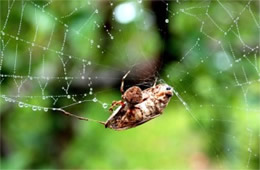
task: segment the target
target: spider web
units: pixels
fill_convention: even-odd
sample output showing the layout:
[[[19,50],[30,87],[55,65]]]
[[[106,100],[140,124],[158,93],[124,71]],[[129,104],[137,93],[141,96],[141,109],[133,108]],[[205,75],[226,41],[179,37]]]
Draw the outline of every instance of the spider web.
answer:
[[[161,47],[155,44],[161,41],[157,33],[164,35],[165,30],[155,28],[154,14],[148,10],[150,1],[130,1],[135,6],[137,19],[134,27],[117,24],[115,9],[122,1],[64,1],[64,4],[59,1],[25,1],[10,0],[1,2],[0,88],[1,108],[1,115],[9,112],[10,107],[17,107],[21,110],[52,113],[66,110],[79,114],[91,104],[97,107],[98,113],[84,111],[84,116],[103,120],[107,118],[108,107],[114,98],[104,98],[112,91],[118,91],[118,99],[120,98],[119,89],[121,78],[128,70],[132,70],[126,89],[131,83],[150,88],[157,76],[160,82],[165,82],[173,86],[175,95],[169,107],[185,113],[204,135],[209,136],[212,132],[220,138],[224,138],[228,141],[222,145],[217,145],[213,139],[209,139],[213,149],[214,156],[219,163],[216,163],[218,168],[237,168],[220,160],[239,160],[238,166],[245,168],[259,168],[259,148],[260,93],[259,89],[260,77],[259,57],[260,29],[259,2],[250,0],[238,1],[157,1],[163,4],[165,8],[160,9],[166,13],[167,18],[163,18],[164,24],[172,34],[176,34],[176,40],[167,40],[181,49],[171,48],[179,53],[177,58],[171,60],[171,64],[165,65],[164,60],[160,71],[151,61],[155,61],[157,57],[146,57],[159,55],[158,51],[166,47]],[[166,111],[165,117],[174,121],[174,115]],[[138,38],[141,33],[150,43],[150,47],[147,42]],[[235,124],[241,124],[238,129],[227,130]],[[114,25],[105,22],[106,16]],[[138,29],[133,34],[130,29]],[[239,158],[241,154],[247,154],[243,158]],[[138,75],[141,71],[145,76]],[[165,35],[165,39],[170,35]],[[139,63],[149,63],[144,65]],[[118,44],[113,46],[109,44]]]

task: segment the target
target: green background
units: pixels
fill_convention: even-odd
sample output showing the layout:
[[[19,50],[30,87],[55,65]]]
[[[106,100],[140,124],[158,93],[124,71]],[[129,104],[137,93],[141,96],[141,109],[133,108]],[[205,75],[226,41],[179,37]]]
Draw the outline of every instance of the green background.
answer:
[[[137,11],[136,19],[128,24],[119,24],[113,15],[114,7],[127,1],[78,1],[54,1],[44,8],[45,1],[1,1],[1,72],[0,97],[1,123],[1,169],[25,169],[29,168],[54,169],[172,169],[259,169],[259,124],[260,119],[259,56],[259,1],[174,1],[166,2],[144,1],[140,3],[133,1]],[[80,121],[66,116],[51,109],[67,106],[75,102],[68,95],[77,95],[74,100],[83,102],[64,109],[79,115],[105,121],[109,116],[108,108],[103,106],[120,99],[120,80],[127,70],[132,71],[129,79],[126,83],[126,88],[136,83],[144,88],[153,84],[154,78],[158,77],[160,82],[166,82],[175,89],[188,106],[184,106],[180,99],[175,94],[161,117],[135,128],[120,132],[106,129],[101,125],[91,122]],[[154,74],[151,61],[156,61],[164,59]],[[73,79],[67,95],[63,89],[67,83],[66,77]],[[156,24],[156,19],[162,21],[169,19],[162,30]],[[169,8],[161,8],[161,14],[154,11],[154,7],[162,3]],[[59,95],[57,104],[53,105],[53,98],[43,96],[54,96]],[[43,94],[39,84],[43,85],[48,82]],[[62,60],[67,62],[65,75]],[[82,74],[84,62],[86,66],[86,75]],[[19,84],[25,81],[19,93]],[[141,72],[149,76],[140,78]],[[65,33],[67,38],[63,47],[63,42]],[[43,77],[55,77],[47,81]],[[86,76],[84,80],[76,77]],[[93,97],[99,101],[93,102]],[[8,9],[12,5],[9,15]],[[64,17],[73,11],[70,16]],[[29,64],[31,52],[31,65]],[[16,70],[13,69],[16,62]]]

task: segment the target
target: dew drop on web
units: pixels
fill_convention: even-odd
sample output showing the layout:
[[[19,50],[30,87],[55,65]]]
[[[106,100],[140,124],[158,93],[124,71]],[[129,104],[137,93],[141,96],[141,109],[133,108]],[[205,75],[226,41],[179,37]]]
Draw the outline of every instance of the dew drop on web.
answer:
[[[35,111],[37,111],[37,106],[32,106],[32,110]]]
[[[105,110],[108,106],[108,104],[107,103],[103,103],[102,105]]]
[[[93,99],[93,100],[91,101],[96,102],[98,101],[96,97],[94,98]]]
[[[23,102],[19,102],[18,105],[18,106],[22,108],[23,106],[24,108],[24,103]]]

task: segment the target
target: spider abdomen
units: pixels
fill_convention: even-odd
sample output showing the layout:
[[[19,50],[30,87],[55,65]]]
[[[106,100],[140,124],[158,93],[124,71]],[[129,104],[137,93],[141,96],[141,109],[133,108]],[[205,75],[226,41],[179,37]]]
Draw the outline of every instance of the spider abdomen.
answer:
[[[123,96],[123,99],[128,103],[133,104],[137,104],[141,102],[142,100],[142,91],[138,86],[134,86],[126,90]]]

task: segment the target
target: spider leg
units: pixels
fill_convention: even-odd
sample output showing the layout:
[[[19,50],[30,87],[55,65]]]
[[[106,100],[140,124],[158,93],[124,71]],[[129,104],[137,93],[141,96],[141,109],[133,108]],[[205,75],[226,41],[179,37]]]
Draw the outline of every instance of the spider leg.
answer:
[[[118,105],[123,105],[124,104],[122,100],[118,101],[113,101],[110,108],[109,107],[109,111],[111,111],[112,112],[114,107],[116,107]]]
[[[61,108],[57,108],[56,111],[59,111],[64,114],[68,116],[76,118],[80,120],[90,121],[98,123],[105,125],[105,122],[96,120],[95,119],[91,119],[89,118],[83,117],[76,115],[73,114]]]
[[[124,93],[124,81],[126,77],[127,77],[130,72],[130,69],[123,77],[121,82],[121,86],[120,90],[123,95]]]
[[[127,109],[125,113],[122,118],[122,119],[124,122],[128,122],[129,120],[129,118],[132,114],[132,110],[131,109]]]

